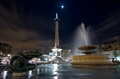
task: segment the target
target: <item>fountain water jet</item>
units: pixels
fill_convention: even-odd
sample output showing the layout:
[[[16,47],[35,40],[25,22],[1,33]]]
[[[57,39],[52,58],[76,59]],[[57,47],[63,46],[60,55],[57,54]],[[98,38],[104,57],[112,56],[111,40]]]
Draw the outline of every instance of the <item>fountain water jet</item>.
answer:
[[[89,31],[86,31],[84,24],[82,22],[81,26],[81,29],[80,30],[85,43],[85,46],[81,46],[77,48],[80,50],[85,50],[85,52],[81,52],[86,54],[87,55],[83,55],[73,56],[71,64],[73,65],[71,66],[78,67],[85,67],[100,68],[107,68],[105,67],[110,68],[116,68],[116,65],[118,64],[114,63],[111,63],[110,58],[108,56],[104,55],[95,55],[97,54],[91,55],[91,53],[95,53],[90,50],[96,49],[99,47],[96,45],[88,45],[88,40],[89,42],[88,37],[88,35]]]
[[[86,46],[87,44],[88,46],[88,34],[89,30],[85,30],[85,26],[83,22],[81,25],[80,32],[84,40]]]
[[[74,39],[73,41],[72,39],[73,44],[71,48],[73,51],[75,56],[77,54],[82,54],[79,52],[81,51],[77,49],[77,47],[86,45],[90,45],[94,44],[97,45],[98,43],[98,42],[97,38],[94,37],[96,37],[94,32],[92,28],[90,27],[92,26],[88,26],[86,29],[84,23],[83,23],[79,26],[78,26],[74,34],[73,40]]]

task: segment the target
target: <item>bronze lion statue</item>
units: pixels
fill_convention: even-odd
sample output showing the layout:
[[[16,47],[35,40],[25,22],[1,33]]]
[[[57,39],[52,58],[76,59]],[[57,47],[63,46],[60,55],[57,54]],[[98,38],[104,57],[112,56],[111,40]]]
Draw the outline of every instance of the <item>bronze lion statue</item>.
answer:
[[[36,68],[35,64],[30,64],[28,63],[29,61],[30,60],[34,57],[38,57],[42,55],[40,52],[39,54],[37,49],[36,52],[22,53],[23,52],[15,53],[14,55],[10,60],[10,64],[9,64],[12,71],[15,72],[25,72]]]

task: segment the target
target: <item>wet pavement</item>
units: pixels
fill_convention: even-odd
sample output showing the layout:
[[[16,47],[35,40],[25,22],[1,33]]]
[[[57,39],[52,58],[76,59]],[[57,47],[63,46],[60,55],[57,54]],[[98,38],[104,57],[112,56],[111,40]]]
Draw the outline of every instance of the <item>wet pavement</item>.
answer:
[[[2,74],[1,79],[3,78],[4,79],[120,79],[120,71],[119,67],[116,69],[99,68],[80,68],[72,67],[71,64],[41,64],[43,65],[38,65],[37,68],[28,72],[28,76],[24,77],[12,77],[12,72],[4,71],[3,76]]]

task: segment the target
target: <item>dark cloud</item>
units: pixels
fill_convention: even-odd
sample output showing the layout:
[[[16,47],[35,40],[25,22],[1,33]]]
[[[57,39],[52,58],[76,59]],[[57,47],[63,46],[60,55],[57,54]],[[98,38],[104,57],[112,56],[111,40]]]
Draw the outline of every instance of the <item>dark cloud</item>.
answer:
[[[19,9],[20,7],[18,9],[14,3],[12,3],[9,5],[9,9],[5,6],[1,4],[0,5],[0,41],[1,43],[5,43],[10,44],[13,48],[13,53],[20,51],[23,49],[28,49],[32,51],[36,49],[39,49],[39,51],[45,50],[44,51],[43,53],[49,52],[50,50],[54,45],[53,41],[54,39],[52,35],[53,32],[54,34],[54,29],[53,24],[54,26],[53,22],[54,24],[53,18],[52,20],[48,20],[50,19],[44,15],[39,15],[38,13],[38,15],[34,13],[30,12],[27,15],[26,12],[25,13],[24,8]],[[19,10],[23,12],[19,13]]]
[[[0,41],[4,43],[7,43],[13,46],[13,52],[15,52],[14,49],[19,49],[19,51],[23,49],[27,49],[32,50],[39,49],[41,51],[43,48],[45,42],[49,43],[53,40],[48,39],[44,40],[42,39],[43,35],[40,34],[33,30],[27,30],[19,28],[15,28],[15,30],[10,28],[2,28],[4,29],[0,29]]]
[[[97,26],[97,30],[95,32],[97,36],[97,38],[100,40],[104,40],[100,42],[104,42],[107,41],[116,40],[114,39],[116,36],[120,37],[119,33],[120,35],[119,31],[120,27],[120,9],[118,9],[118,10],[112,13],[108,16],[108,18],[98,25]]]

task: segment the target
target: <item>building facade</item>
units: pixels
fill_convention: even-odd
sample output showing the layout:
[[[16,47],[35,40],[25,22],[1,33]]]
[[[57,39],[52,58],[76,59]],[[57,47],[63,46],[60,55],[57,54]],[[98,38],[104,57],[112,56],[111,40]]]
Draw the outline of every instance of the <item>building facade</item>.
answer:
[[[102,44],[100,48],[99,48],[97,52],[100,54],[109,55],[110,58],[115,58],[115,59],[120,61],[120,43],[118,42],[108,42],[110,43],[106,43]]]
[[[10,56],[11,52],[12,52],[12,46],[8,44],[2,43],[0,43],[0,57]]]

